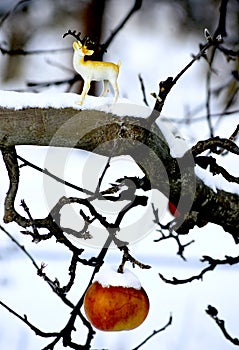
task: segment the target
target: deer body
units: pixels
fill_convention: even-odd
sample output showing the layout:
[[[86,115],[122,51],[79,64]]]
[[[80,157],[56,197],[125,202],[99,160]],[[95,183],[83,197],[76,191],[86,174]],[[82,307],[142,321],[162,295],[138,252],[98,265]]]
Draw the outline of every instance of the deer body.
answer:
[[[116,64],[110,62],[92,61],[85,61],[84,58],[87,55],[92,55],[94,51],[87,49],[87,46],[83,45],[78,41],[75,41],[73,44],[74,51],[73,60],[73,66],[76,71],[81,75],[84,81],[83,91],[80,96],[79,104],[82,104],[90,88],[91,81],[104,81],[104,88],[101,96],[105,96],[109,90],[109,83],[111,84],[114,90],[114,103],[116,103],[118,98],[118,87],[117,80],[120,66],[120,62]]]

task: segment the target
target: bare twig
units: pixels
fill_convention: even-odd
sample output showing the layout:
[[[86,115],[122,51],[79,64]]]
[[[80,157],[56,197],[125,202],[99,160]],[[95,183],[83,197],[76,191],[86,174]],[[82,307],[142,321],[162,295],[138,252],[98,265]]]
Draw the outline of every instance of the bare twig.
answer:
[[[173,321],[172,315],[170,315],[169,320],[165,326],[158,330],[154,330],[152,334],[150,335],[142,342],[137,346],[131,350],[137,350],[141,347],[154,336],[163,331],[167,329],[172,323],[172,319]]]
[[[205,310],[208,315],[211,316],[213,320],[214,320],[221,330],[226,339],[227,339],[233,344],[239,346],[239,340],[238,338],[234,338],[230,335],[226,329],[225,325],[225,321],[221,319],[218,318],[217,313],[218,315],[218,310],[214,307],[210,305],[207,306],[209,307]]]
[[[109,37],[102,46],[103,50],[106,50],[109,46],[115,37],[124,26],[134,13],[140,9],[142,5],[143,0],[135,0],[135,2],[132,8],[125,17],[122,21],[114,30]]]
[[[108,169],[109,167],[110,169],[110,164],[114,151],[115,145],[114,143],[110,156],[108,158],[101,175],[98,180],[98,182],[95,192],[95,196],[97,197],[99,195],[102,182],[105,175]]]
[[[198,54],[194,56],[192,60],[177,74],[175,78],[170,77],[166,80],[160,82],[159,86],[159,90],[158,97],[154,92],[153,96],[157,99],[154,108],[154,109],[148,119],[149,122],[152,123],[158,118],[161,112],[168,94],[172,88],[186,71],[198,60],[202,57],[206,58],[205,57],[205,53],[211,46],[213,49],[209,63],[210,68],[207,77],[207,91],[208,91],[206,107],[207,107],[207,117],[210,129],[211,137],[212,135],[212,128],[210,116],[210,102],[211,92],[210,88],[211,76],[212,69],[211,68],[215,53],[218,46],[223,40],[223,36],[227,35],[226,34],[225,23],[226,18],[227,0],[222,0],[221,6],[220,10],[219,23],[218,27],[213,38],[210,35],[207,30],[206,33],[208,33],[206,36],[207,43],[202,46],[200,44],[200,50]]]
[[[15,201],[17,193],[19,182],[19,168],[17,160],[17,154],[14,146],[9,147],[2,147],[1,150],[3,157],[8,173],[10,184],[7,193],[5,201],[5,212],[4,219],[6,223],[14,221],[20,226],[24,228],[28,228],[32,224],[30,220],[20,215],[15,209]],[[26,234],[32,235],[33,239],[44,240],[49,238],[54,235],[56,237],[57,241],[66,246],[73,252],[78,252],[79,256],[83,250],[76,247],[65,237],[61,228],[59,224],[55,221],[50,213],[46,218],[40,219],[35,219],[34,223],[37,228],[45,228],[49,230],[49,232],[46,237],[46,235],[39,235],[36,237],[33,232],[28,231],[24,231],[25,235]],[[61,205],[58,204],[57,208],[61,209]],[[59,217],[59,212],[57,213]]]
[[[74,75],[73,78],[71,78],[63,80],[48,81],[44,82],[35,82],[31,81],[27,82],[27,86],[30,87],[37,87],[42,88],[52,86],[57,86],[66,84],[72,86],[75,82],[80,81],[82,81],[82,77],[81,76],[77,74],[78,75]]]
[[[34,267],[35,267],[37,271],[37,275],[41,277],[46,281],[53,291],[55,293],[60,297],[65,304],[72,308],[73,308],[74,305],[66,298],[64,294],[61,290],[58,280],[53,281],[48,277],[44,271],[43,271],[46,266],[43,262],[40,267],[38,265],[34,259],[31,255],[25,248],[23,245],[19,244],[19,243],[6,229],[0,225],[0,228],[22,251],[31,261]]]
[[[229,138],[230,141],[234,141],[237,137],[239,132],[239,124],[238,124],[235,130],[231,135]]]
[[[53,53],[62,52],[70,51],[73,49],[71,48],[65,48],[51,49],[33,50],[24,50],[20,48],[16,49],[6,49],[0,45],[0,51],[3,55],[16,56],[23,56],[36,55],[50,53],[55,54]]]
[[[185,262],[186,260],[186,259],[184,255],[184,251],[186,247],[195,242],[192,240],[184,244],[181,243],[180,236],[175,231],[174,233],[173,226],[174,220],[165,225],[161,224],[159,220],[158,209],[157,210],[153,204],[152,203],[152,207],[155,218],[154,221],[160,227],[157,231],[161,233],[161,237],[157,239],[154,240],[154,242],[160,242],[164,240],[170,239],[174,239],[176,242],[178,246],[178,250],[177,255],[179,255]]]
[[[39,270],[39,267],[36,262],[30,254],[25,248],[25,247],[18,242],[5,228],[0,225],[0,229],[11,239],[14,244],[16,244],[18,248],[22,250],[24,254],[26,254],[28,258],[29,258],[36,269]]]
[[[219,45],[218,48],[220,51],[226,55],[226,57],[230,59],[230,57],[238,57],[239,55],[239,50],[235,50],[229,49],[221,45]]]
[[[143,263],[133,257],[129,252],[129,248],[126,246],[118,246],[119,250],[123,251],[122,261],[117,270],[119,273],[123,273],[125,263],[128,261],[132,264],[132,265],[134,268],[136,264],[138,266],[142,269],[149,269],[152,267],[149,265],[143,264]]]
[[[199,261],[203,262],[207,262],[210,264],[205,268],[197,275],[195,275],[185,279],[178,279],[174,277],[171,280],[166,278],[160,273],[159,272],[159,277],[165,282],[170,284],[177,285],[189,283],[195,280],[203,280],[203,277],[207,272],[212,271],[218,266],[225,265],[231,265],[238,264],[239,262],[239,256],[237,257],[233,257],[227,256],[226,255],[224,260],[216,259],[214,259],[208,256],[203,256],[201,260]]]
[[[167,116],[161,116],[161,120],[164,121],[170,121],[176,124],[186,124],[190,117],[190,121],[191,125],[193,123],[204,121],[206,117],[206,115],[198,116],[200,117],[195,117],[192,119],[193,114],[190,114],[190,115],[184,118],[183,117],[179,118],[170,116],[166,117]],[[237,109],[234,110],[216,113],[211,113],[211,118],[227,116],[232,116],[239,113],[239,110]]]
[[[209,64],[209,68],[207,73],[206,82],[206,90],[207,94],[206,101],[206,110],[207,114],[206,117],[208,124],[210,133],[210,137],[213,137],[213,129],[211,117],[211,98],[212,94],[211,85],[211,80],[213,71],[212,67],[214,58],[216,53],[216,47],[214,46],[211,53],[211,56],[208,62]]]
[[[75,278],[76,274],[76,270],[78,259],[78,254],[74,253],[73,252],[71,263],[69,267],[69,271],[70,279],[66,286],[65,286],[61,288],[64,294],[69,292],[74,283]]]
[[[200,50],[198,54],[194,56],[192,60],[177,74],[175,78],[172,77],[168,77],[165,81],[161,81],[159,85],[159,90],[158,97],[155,93],[151,95],[156,98],[156,100],[154,108],[152,112],[148,118],[148,120],[150,124],[156,121],[156,120],[159,116],[160,115],[165,102],[166,98],[171,90],[172,88],[186,71],[198,60],[202,57],[203,57],[205,53],[211,46],[215,45],[215,43],[213,40],[209,40],[204,46],[200,47]]]
[[[143,102],[144,102],[146,106],[150,106],[149,105],[147,101],[146,95],[144,82],[142,78],[141,74],[138,74],[138,76],[140,83],[141,89],[143,96]]]
[[[23,162],[23,166],[22,164],[20,167],[24,166],[28,166],[54,179],[58,182],[63,184],[78,191],[85,193],[88,195],[93,195],[93,192],[90,191],[86,189],[84,189],[69,182],[62,179],[48,171],[46,168],[43,169],[30,162],[22,157],[18,155],[17,154],[17,158]]]
[[[3,24],[9,17],[10,16],[17,10],[20,6],[32,1],[33,0],[20,0],[13,8],[4,15],[0,21],[0,28]]]
[[[211,81],[213,70],[213,63],[216,53],[217,49],[219,45],[223,40],[223,38],[227,35],[226,30],[226,20],[227,8],[228,0],[221,0],[221,2],[219,10],[219,17],[217,29],[216,29],[214,34],[213,39],[217,41],[217,45],[214,45],[209,59],[208,60],[209,67],[206,80],[206,90],[207,92],[206,103],[207,119],[209,128],[210,136],[211,137],[215,136],[214,135],[211,117],[211,98],[212,94],[211,85]],[[217,38],[221,38],[218,41]]]
[[[29,219],[31,223],[31,225],[33,229],[34,236],[38,237],[39,236],[40,236],[36,226],[32,217],[29,209],[24,200],[21,200],[21,205],[26,213],[27,213]]]
[[[43,337],[54,337],[59,335],[59,333],[55,332],[44,332],[39,329],[33,325],[33,324],[29,322],[26,315],[23,316],[23,317],[17,313],[4,303],[1,301],[0,300],[0,305],[2,306],[11,313],[23,322],[31,329],[35,332],[36,335]]]

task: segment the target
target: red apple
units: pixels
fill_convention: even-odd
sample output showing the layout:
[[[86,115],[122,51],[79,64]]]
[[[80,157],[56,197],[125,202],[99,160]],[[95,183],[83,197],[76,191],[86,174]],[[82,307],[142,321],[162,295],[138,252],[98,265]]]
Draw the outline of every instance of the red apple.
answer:
[[[169,201],[168,206],[170,212],[175,218],[176,216],[176,218],[180,216],[180,212],[179,211],[173,203]]]
[[[144,289],[140,285],[140,288],[130,287],[128,281],[124,282],[117,286],[107,285],[103,286],[99,281],[95,281],[90,286],[86,292],[84,300],[84,307],[87,318],[95,328],[104,331],[113,331],[130,330],[139,326],[146,319],[149,309],[149,299]],[[114,280],[112,284],[116,284]]]

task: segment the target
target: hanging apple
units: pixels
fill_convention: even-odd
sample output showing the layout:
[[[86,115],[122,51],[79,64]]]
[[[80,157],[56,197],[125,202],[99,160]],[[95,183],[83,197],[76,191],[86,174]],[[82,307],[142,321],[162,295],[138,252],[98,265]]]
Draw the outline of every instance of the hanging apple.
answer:
[[[84,300],[84,307],[87,318],[95,328],[104,331],[114,331],[131,330],[141,325],[147,316],[149,309],[149,300],[145,291],[142,287],[137,277],[133,273],[126,269],[125,268],[123,273],[118,273],[117,270],[112,268],[102,268],[86,292]]]
[[[170,212],[175,218],[176,216],[176,218],[180,216],[180,212],[179,211],[173,203],[169,201],[168,206]]]

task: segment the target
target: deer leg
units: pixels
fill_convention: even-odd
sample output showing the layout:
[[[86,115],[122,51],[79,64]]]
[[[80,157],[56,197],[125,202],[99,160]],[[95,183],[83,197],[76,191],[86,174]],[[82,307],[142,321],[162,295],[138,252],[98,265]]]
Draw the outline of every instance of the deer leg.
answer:
[[[85,81],[84,83],[83,90],[80,96],[79,102],[76,103],[81,105],[83,102],[90,88],[90,81]]]
[[[116,81],[112,81],[114,82],[111,82],[111,84],[114,90],[114,103],[116,103],[118,98],[119,93],[118,86]]]
[[[104,85],[103,90],[100,96],[105,96],[109,91],[109,81],[108,80],[104,80],[103,83]]]

